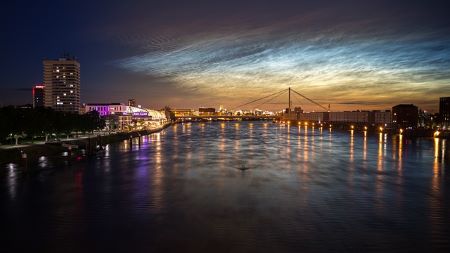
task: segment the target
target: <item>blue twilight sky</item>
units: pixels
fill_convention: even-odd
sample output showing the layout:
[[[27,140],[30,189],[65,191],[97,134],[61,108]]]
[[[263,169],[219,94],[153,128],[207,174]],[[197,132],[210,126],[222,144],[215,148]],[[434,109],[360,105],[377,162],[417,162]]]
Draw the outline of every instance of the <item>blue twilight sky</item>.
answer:
[[[398,103],[415,103],[427,110],[436,111],[439,96],[450,96],[450,6],[444,1],[376,1],[324,1],[246,1],[242,0],[214,1],[113,1],[14,1],[3,5],[1,9],[2,43],[0,105],[31,103],[31,86],[42,81],[42,59],[56,58],[65,52],[75,55],[81,63],[82,102],[124,102],[129,98],[136,98],[140,104],[156,108],[166,105],[176,107],[219,106],[232,107],[290,86],[323,104],[331,104],[332,110],[356,109],[387,109]],[[319,109],[305,101],[293,101],[307,110]],[[265,109],[277,109],[283,105],[275,103],[266,105]]]

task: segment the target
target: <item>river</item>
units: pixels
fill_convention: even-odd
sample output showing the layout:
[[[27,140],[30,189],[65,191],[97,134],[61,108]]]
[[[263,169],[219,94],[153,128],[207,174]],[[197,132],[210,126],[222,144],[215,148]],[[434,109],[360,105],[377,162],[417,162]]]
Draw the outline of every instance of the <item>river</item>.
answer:
[[[308,126],[295,127],[256,121],[252,122],[222,122],[178,124],[154,134],[142,137],[140,144],[136,141],[131,145],[127,141],[108,145],[104,151],[96,156],[69,163],[56,162],[42,156],[33,173],[24,173],[20,166],[9,164],[2,169],[0,198],[3,247],[17,251],[56,252],[324,252],[450,252],[450,162],[445,156],[445,140],[429,139],[407,140],[397,136],[359,131],[340,131]]]

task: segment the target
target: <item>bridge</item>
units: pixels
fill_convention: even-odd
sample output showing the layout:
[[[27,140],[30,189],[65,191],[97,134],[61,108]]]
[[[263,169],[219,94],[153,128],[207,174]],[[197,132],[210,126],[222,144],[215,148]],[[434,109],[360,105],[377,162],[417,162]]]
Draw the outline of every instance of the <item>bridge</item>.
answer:
[[[390,111],[358,111],[330,112],[330,104],[327,108],[314,100],[290,88],[290,87],[237,106],[229,112],[222,112],[216,113],[214,110],[206,111],[202,114],[193,115],[192,111],[187,115],[177,115],[176,119],[180,121],[238,120],[271,120],[294,125],[305,125],[318,123],[322,126],[324,124],[331,128],[331,126],[344,129],[359,130],[373,130],[382,132],[392,128],[392,116]],[[254,108],[261,108],[260,106],[266,104],[276,104],[281,105],[286,109],[273,115],[256,115],[252,113],[242,113],[241,109]],[[307,112],[303,112],[302,108],[304,100],[314,105],[317,108],[321,108],[317,111]],[[289,96],[286,102],[283,96],[282,103],[273,103],[274,100],[284,94]],[[299,106],[292,110],[292,100],[296,100],[296,102]],[[233,115],[237,110],[241,114]]]
[[[329,111],[329,107],[328,109],[315,101],[289,87],[289,88],[281,90],[276,92],[254,100],[245,103],[237,106],[231,109],[231,111],[235,111],[236,109],[247,108],[250,106],[257,108],[263,105],[274,104],[279,104],[286,105],[287,112],[280,113],[276,115],[234,115],[226,114],[228,115],[211,114],[209,113],[201,115],[195,115],[191,114],[185,115],[178,115],[174,117],[178,120],[183,120],[181,121],[190,120],[194,121],[201,120],[271,120],[290,119],[292,111],[291,109],[292,105],[292,99],[300,100],[298,99],[304,99],[325,111]],[[286,93],[288,94],[288,101],[281,103],[272,103],[275,99]]]

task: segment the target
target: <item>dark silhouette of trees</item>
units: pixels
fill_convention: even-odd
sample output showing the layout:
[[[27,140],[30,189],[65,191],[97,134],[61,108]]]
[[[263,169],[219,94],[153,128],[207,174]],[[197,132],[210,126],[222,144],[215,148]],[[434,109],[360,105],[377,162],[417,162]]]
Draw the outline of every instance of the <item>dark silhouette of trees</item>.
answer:
[[[25,137],[31,140],[48,136],[54,134],[58,136],[62,134],[69,135],[75,132],[91,132],[95,130],[104,128],[105,124],[104,120],[100,118],[98,112],[91,112],[84,114],[67,113],[55,111],[49,108],[37,108],[33,109],[25,108],[17,108],[10,106],[6,107],[0,108],[0,143],[4,143],[15,136]]]
[[[165,106],[163,110],[164,110],[166,118],[170,121],[174,121],[175,119],[175,114],[171,109],[169,106]]]

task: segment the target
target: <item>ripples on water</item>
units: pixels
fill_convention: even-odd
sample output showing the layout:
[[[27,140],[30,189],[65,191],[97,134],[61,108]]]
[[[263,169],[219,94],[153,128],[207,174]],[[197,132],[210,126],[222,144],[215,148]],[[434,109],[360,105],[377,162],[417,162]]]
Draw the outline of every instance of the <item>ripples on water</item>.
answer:
[[[7,165],[1,178],[2,189],[0,197],[3,234],[8,238],[6,245],[15,249],[55,252],[154,250],[192,252],[301,252],[378,252],[445,251],[449,249],[450,224],[449,201],[450,188],[448,159],[446,159],[445,140],[431,139],[405,140],[400,137],[354,131],[337,131],[308,126],[295,127],[282,126],[266,122],[212,122],[174,125],[162,132],[142,137],[140,146],[136,140],[132,145],[126,141],[108,146],[104,152],[96,157],[67,165],[61,165],[43,158],[39,160],[38,169],[51,168],[31,175],[25,174],[14,164]]]

